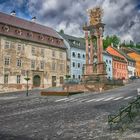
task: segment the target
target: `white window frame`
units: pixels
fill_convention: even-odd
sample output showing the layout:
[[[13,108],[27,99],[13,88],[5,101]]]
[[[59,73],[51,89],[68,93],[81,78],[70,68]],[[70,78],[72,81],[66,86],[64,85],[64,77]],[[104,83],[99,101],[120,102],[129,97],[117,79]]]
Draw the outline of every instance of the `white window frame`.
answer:
[[[45,65],[44,61],[40,61],[40,69],[44,69],[44,65]]]
[[[10,57],[5,57],[4,60],[4,64],[5,66],[9,66],[10,64]]]
[[[10,49],[11,46],[10,41],[5,41],[4,49],[5,48],[6,49]]]
[[[9,75],[8,74],[4,74],[4,84],[8,84],[9,79]]]
[[[36,48],[34,47],[31,48],[32,55],[35,55]]]
[[[35,61],[36,60],[31,60],[31,69],[35,69],[36,64]]]
[[[17,59],[17,67],[21,67],[22,65],[22,60],[21,59]]]
[[[17,84],[20,84],[21,82],[21,75],[17,75]]]

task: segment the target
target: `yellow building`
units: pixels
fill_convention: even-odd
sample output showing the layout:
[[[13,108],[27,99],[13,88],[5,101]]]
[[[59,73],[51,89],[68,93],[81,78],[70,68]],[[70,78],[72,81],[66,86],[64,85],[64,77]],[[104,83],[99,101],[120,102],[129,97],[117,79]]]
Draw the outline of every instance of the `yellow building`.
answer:
[[[3,88],[22,89],[26,88],[26,80],[23,78],[30,77],[29,84],[29,88],[40,87],[44,88],[45,87],[58,86],[63,83],[63,79],[66,74],[66,64],[67,60],[66,55],[66,49],[64,45],[63,39],[53,29],[36,23],[37,22],[24,20],[12,15],[8,15],[0,12],[0,83],[1,89]]]

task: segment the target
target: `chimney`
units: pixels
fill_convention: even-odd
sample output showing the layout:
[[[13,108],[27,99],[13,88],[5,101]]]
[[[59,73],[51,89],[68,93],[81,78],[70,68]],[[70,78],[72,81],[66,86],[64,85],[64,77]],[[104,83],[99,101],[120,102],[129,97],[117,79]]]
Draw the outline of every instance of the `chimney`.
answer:
[[[36,21],[36,17],[34,17],[36,16],[32,17],[31,21],[34,22]]]
[[[16,12],[14,11],[15,10],[11,11],[10,15],[15,16],[16,16]]]

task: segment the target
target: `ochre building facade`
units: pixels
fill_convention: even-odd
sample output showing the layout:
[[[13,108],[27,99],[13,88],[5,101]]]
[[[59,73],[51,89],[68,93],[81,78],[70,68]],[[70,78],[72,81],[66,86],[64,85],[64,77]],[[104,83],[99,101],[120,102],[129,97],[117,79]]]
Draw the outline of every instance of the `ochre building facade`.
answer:
[[[38,87],[43,88],[61,85],[66,74],[66,65],[67,61],[66,54],[66,49],[64,45],[63,39],[57,34],[57,32],[50,28],[36,23],[31,21],[27,21],[13,16],[2,13],[0,13],[0,83],[1,89],[4,88],[21,89],[25,89],[27,85],[26,77],[30,78],[29,82],[29,89]]]

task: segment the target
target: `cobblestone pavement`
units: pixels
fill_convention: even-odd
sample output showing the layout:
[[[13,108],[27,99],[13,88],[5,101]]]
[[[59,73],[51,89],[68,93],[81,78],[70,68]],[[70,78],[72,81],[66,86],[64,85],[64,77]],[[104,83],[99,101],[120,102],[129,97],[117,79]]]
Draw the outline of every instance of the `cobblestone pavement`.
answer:
[[[119,131],[115,130],[111,132],[107,122],[107,118],[110,113],[114,113],[118,111],[119,107],[126,105],[129,101],[134,99],[137,94],[136,89],[139,87],[140,83],[138,82],[117,89],[111,90],[101,94],[92,94],[92,93],[76,95],[68,97],[41,97],[38,91],[31,91],[29,96],[27,98],[24,93],[8,94],[1,94],[0,97],[0,140],[136,140],[140,139],[140,121],[139,116],[130,124],[124,133],[122,133]]]

